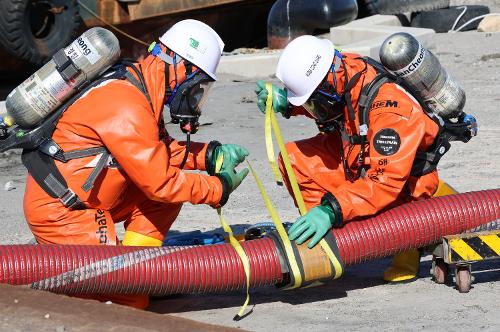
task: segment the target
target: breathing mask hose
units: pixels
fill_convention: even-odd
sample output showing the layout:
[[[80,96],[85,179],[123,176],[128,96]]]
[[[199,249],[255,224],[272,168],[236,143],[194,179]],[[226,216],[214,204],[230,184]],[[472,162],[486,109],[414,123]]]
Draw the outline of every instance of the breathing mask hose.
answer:
[[[138,247],[116,246],[48,245],[0,245],[0,282],[15,285],[28,285],[32,288],[67,294],[99,294],[110,293],[163,295],[229,291],[246,288],[246,279],[241,259],[230,244],[185,247]],[[500,189],[494,189],[447,196],[418,201],[394,208],[371,218],[348,223],[343,228],[331,230],[339,249],[340,258],[346,266],[437,243],[443,236],[459,234],[500,219]],[[255,287],[284,283],[289,278],[286,257],[275,240],[268,238],[241,242],[250,263],[250,286]]]
[[[183,169],[187,160],[189,154],[190,146],[190,136],[191,136],[190,132],[186,132],[186,148],[184,156],[182,161],[180,165],[180,169]]]

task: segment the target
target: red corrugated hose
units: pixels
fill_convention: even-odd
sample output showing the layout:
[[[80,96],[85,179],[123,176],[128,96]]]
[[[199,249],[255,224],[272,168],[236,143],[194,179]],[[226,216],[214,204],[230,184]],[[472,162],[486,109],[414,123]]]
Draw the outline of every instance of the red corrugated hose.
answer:
[[[242,262],[232,246],[227,244],[190,247],[136,247],[114,246],[50,245],[0,245],[0,282],[16,285],[28,285],[33,288],[68,294],[101,294],[108,293],[165,295],[171,294],[227,291],[246,288],[246,281]],[[443,236],[457,234],[500,219],[500,189],[495,189],[447,196],[415,202],[394,208],[371,218],[349,223],[342,228],[333,230],[343,262],[347,265],[359,263],[372,259],[386,256],[412,248],[418,248],[438,242]],[[283,255],[271,238],[241,242],[250,262],[250,283],[252,287],[278,284],[286,278]]]

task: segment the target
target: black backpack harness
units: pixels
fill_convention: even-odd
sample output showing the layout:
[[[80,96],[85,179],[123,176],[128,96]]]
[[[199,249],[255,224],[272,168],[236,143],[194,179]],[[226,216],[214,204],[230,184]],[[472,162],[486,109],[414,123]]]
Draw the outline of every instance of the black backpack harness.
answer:
[[[368,65],[374,67],[377,72],[377,76],[368,84],[363,87],[358,100],[359,106],[358,114],[359,122],[359,134],[349,135],[349,142],[354,145],[360,144],[360,153],[358,159],[359,168],[355,178],[351,176],[346,171],[346,176],[351,180],[360,177],[363,169],[364,161],[364,151],[368,142],[367,138],[369,122],[369,112],[374,101],[382,85],[386,83],[394,83],[400,86],[412,96],[417,101],[424,111],[439,127],[439,131],[433,143],[426,152],[422,151],[417,151],[410,175],[417,177],[425,175],[435,170],[442,156],[448,151],[451,146],[450,141],[461,141],[465,143],[469,141],[473,135],[471,130],[474,125],[464,120],[465,114],[454,122],[448,120],[444,120],[440,117],[435,115],[419,94],[399,77],[389,72],[379,63],[375,60],[369,57],[358,58],[365,62],[365,69],[352,77],[346,85],[344,96],[344,102],[348,109],[349,120],[354,120],[355,115],[355,111],[352,105],[350,93],[351,88],[356,84],[360,77],[361,73],[365,71]],[[344,169],[348,168],[346,158],[343,158],[344,162]]]
[[[130,61],[122,60],[97,79],[80,87],[79,92],[67,101],[40,123],[36,128],[28,130],[15,126],[9,130],[8,137],[0,141],[0,152],[19,148],[23,149],[22,154],[22,162],[39,186],[53,198],[58,198],[63,205],[72,210],[83,209],[87,208],[74,191],[69,188],[66,181],[55,164],[55,160],[65,163],[70,160],[100,155],[95,167],[82,186],[83,191],[87,192],[92,189],[95,181],[108,164],[111,155],[105,146],[84,149],[65,152],[52,138],[56,126],[63,113],[75,102],[91,89],[106,81],[116,79],[127,80],[144,94],[153,110],[151,99],[147,90],[142,73]],[[64,54],[57,53],[59,63],[62,57],[66,57],[65,61],[72,61]],[[126,69],[131,68],[139,79],[138,81],[134,75]],[[55,66],[62,73],[61,66]],[[159,126],[164,128],[162,120]]]

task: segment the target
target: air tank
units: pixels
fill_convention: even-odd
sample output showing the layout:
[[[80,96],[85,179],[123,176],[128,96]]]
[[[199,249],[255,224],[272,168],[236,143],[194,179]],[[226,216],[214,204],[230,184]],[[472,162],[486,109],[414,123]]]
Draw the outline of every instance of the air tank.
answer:
[[[382,64],[391,72],[400,77],[420,95],[428,106],[438,115],[445,119],[455,118],[461,115],[466,99],[465,92],[460,86],[448,73],[441,65],[439,61],[430,51],[426,49],[411,35],[407,33],[400,32],[390,36],[385,40],[380,49],[380,59]]]
[[[85,32],[68,46],[55,54],[52,59],[12,91],[6,99],[6,108],[8,113],[14,120],[16,124],[23,128],[31,128],[35,126],[49,114],[56,110],[61,104],[67,100],[84,84],[92,80],[101,74],[117,61],[120,55],[119,41],[111,31],[100,27],[94,27]]]

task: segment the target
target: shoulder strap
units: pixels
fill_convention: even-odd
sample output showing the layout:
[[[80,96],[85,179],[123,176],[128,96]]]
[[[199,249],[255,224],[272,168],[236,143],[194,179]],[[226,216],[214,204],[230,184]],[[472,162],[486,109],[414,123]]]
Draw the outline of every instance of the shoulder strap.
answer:
[[[38,150],[23,150],[22,157],[22,162],[29,171],[29,172],[34,179],[47,194],[54,198],[58,198],[64,206],[70,209],[84,209],[85,206],[74,192],[68,188],[66,181],[58,170],[55,164],[54,159],[42,153]]]
[[[138,65],[139,69],[131,62],[123,59],[122,63],[123,65],[121,75],[123,76],[119,78],[128,80],[132,84],[140,91],[144,94],[150,105],[152,113],[154,111],[152,101],[146,86],[144,78],[140,64]],[[130,72],[125,69],[130,68],[137,76],[139,79],[138,81]],[[164,73],[167,74],[168,70]],[[168,82],[168,80],[165,81]]]
[[[344,83],[343,101],[348,109],[348,115],[350,121],[354,121],[355,117],[355,111],[352,104],[351,95],[351,90],[358,82],[361,76],[367,69],[367,64],[365,60],[365,65],[364,69],[354,74],[349,81],[347,71],[346,65],[343,61],[342,64],[344,71],[344,77],[345,85]],[[359,58],[362,59],[364,58]]]

